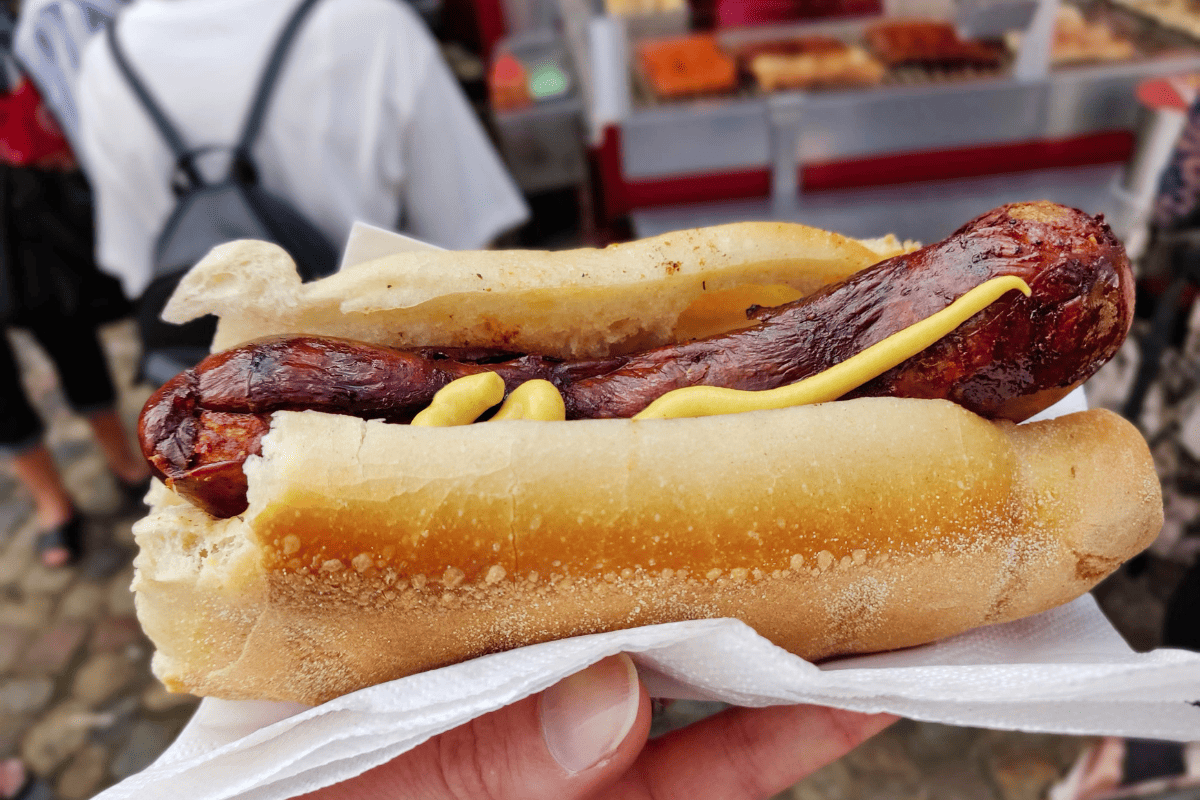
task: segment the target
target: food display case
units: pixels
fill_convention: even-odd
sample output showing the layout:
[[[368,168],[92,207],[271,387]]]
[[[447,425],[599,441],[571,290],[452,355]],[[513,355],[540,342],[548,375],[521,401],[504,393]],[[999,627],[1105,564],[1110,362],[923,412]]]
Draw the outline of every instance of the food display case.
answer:
[[[1138,118],[1136,86],[1148,77],[1200,70],[1200,47],[1189,35],[1110,2],[970,2],[940,7],[944,17],[919,16],[886,4],[882,15],[687,32],[693,49],[675,57],[682,74],[670,75],[669,37],[639,35],[647,20],[631,24],[612,14],[594,13],[580,20],[580,0],[562,0],[563,30],[580,68],[603,214],[611,219],[641,208],[711,200],[773,196],[783,208],[800,193],[813,190],[1003,173],[1047,167],[1122,163],[1132,154]],[[690,58],[707,71],[690,84]]]

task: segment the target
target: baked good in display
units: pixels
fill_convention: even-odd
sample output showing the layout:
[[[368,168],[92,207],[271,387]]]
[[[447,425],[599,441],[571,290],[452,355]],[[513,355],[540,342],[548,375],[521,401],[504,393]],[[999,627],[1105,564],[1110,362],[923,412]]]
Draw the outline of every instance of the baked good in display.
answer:
[[[1109,24],[1101,20],[1089,21],[1076,6],[1061,6],[1057,13],[1054,37],[1051,49],[1051,65],[1057,67],[1081,64],[1126,61],[1136,57],[1138,51],[1130,40],[1116,33]],[[1018,52],[1023,38],[1022,32],[1013,32],[1005,38],[1012,52]]]
[[[660,14],[686,10],[686,3],[682,0],[604,0],[605,12],[611,15],[630,16]]]
[[[987,69],[1000,67],[1005,57],[1004,47],[988,42],[965,40],[959,37],[953,25],[943,21],[921,20],[885,22],[873,25],[866,31],[865,40],[871,52],[890,68],[905,67],[921,67],[931,69],[949,69],[968,68]]]
[[[1127,9],[1152,20],[1166,28],[1184,33],[1195,39],[1200,39],[1200,14],[1191,0],[1112,0],[1116,5]]]
[[[800,90],[878,86],[885,76],[886,68],[863,49],[832,38],[811,36],[782,41],[755,44],[744,48],[739,53],[740,61],[762,91],[769,92],[784,89]]]
[[[675,98],[719,93],[733,90],[737,85],[737,69],[735,60],[723,51],[711,35],[700,34],[684,37],[643,41],[637,45],[638,60],[645,78],[656,95],[663,98]]]

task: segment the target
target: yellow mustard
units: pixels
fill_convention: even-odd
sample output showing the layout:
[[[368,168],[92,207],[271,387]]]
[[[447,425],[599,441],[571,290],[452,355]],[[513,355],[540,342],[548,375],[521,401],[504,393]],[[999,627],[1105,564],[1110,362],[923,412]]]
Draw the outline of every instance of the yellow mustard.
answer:
[[[545,380],[538,379],[525,382],[512,392],[491,420],[521,420],[560,421],[565,420],[565,405],[561,394],[553,384]]]
[[[1023,280],[1014,276],[1004,276],[987,281],[964,294],[944,309],[818,374],[785,386],[763,391],[751,391],[709,386],[695,386],[678,389],[663,395],[634,417],[634,419],[654,419],[721,415],[832,401],[912,357],[937,341],[1008,292],[1015,289],[1029,297],[1031,291]]]
[[[430,405],[415,416],[411,423],[416,426],[439,427],[461,426],[473,423],[484,411],[500,402],[504,398],[505,386],[503,379],[495,372],[485,372],[459,378],[446,385],[434,395]]]
[[[447,427],[471,424],[488,409],[504,399],[505,383],[497,373],[487,372],[467,376],[452,381],[435,394],[429,406],[414,417],[411,425],[431,427]],[[553,384],[544,380],[532,380],[524,383],[515,389],[494,416],[492,420],[521,420],[561,421],[565,419],[565,405],[561,394]]]

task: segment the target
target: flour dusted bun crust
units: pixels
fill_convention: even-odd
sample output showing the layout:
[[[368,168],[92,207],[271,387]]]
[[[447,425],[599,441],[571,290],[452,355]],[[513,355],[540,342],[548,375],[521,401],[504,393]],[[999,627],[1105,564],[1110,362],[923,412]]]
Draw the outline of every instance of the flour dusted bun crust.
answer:
[[[695,419],[490,422],[455,428],[421,428],[314,412],[276,411],[260,455],[246,460],[249,509],[220,521],[157,485],[151,514],[134,527],[140,549],[134,586],[139,617],[157,648],[153,668],[170,688],[207,695],[319,703],[355,689],[484,654],[562,637],[690,618],[736,616],[776,643],[809,660],[904,647],[1042,611],[1078,596],[1151,541],[1162,522],[1161,493],[1146,446],[1136,428],[1099,409],[1026,425],[989,422],[947,401],[864,398],[812,406]],[[408,272],[435,269],[424,254],[368,265],[316,284],[275,283],[276,296],[254,305],[253,335],[280,332],[356,335],[388,327],[399,315],[416,325],[421,302],[438,306],[427,327],[447,324],[438,294],[408,305],[384,301]],[[514,287],[518,271],[480,266],[520,256],[469,254],[451,286],[477,272],[492,291],[458,293],[453,309],[464,330],[511,332],[498,309],[528,302],[546,315],[561,314],[559,340],[592,352],[647,336],[670,336],[688,302],[649,315],[653,334],[629,327],[614,312],[600,337],[544,301],[558,275]],[[263,263],[285,264],[275,248],[241,243],[217,252],[190,275],[172,304],[177,313],[219,312],[224,346],[245,340],[248,284],[262,279]],[[794,235],[817,244],[811,262],[832,277],[876,260],[863,244],[803,229]],[[769,258],[738,264],[728,257],[706,278],[701,264],[681,262],[678,271],[697,270],[684,284],[729,280],[741,269],[762,285],[787,281]],[[637,292],[618,282],[606,288],[577,284],[593,306],[618,308]],[[663,237],[703,248],[705,231]]]

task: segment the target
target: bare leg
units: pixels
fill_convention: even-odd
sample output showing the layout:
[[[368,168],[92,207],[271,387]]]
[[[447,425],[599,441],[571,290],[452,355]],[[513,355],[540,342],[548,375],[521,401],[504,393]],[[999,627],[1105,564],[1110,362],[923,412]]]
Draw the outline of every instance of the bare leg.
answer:
[[[18,478],[33,495],[39,524],[42,529],[51,529],[70,520],[75,512],[73,503],[63,484],[61,476],[50,452],[44,444],[40,443],[13,457],[14,468]],[[66,547],[55,547],[42,552],[42,561],[48,566],[59,566],[70,560],[72,554]]]
[[[150,474],[149,468],[145,460],[131,448],[123,423],[115,410],[107,410],[88,415],[88,421],[98,444],[111,471],[123,482],[128,485],[134,485],[146,479]]]
[[[12,458],[15,470],[19,479],[33,495],[40,525],[45,528],[53,527],[69,520],[74,515],[74,505],[62,482],[61,476],[50,452],[44,444],[39,443]]]

